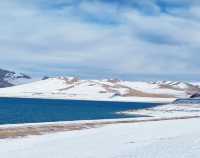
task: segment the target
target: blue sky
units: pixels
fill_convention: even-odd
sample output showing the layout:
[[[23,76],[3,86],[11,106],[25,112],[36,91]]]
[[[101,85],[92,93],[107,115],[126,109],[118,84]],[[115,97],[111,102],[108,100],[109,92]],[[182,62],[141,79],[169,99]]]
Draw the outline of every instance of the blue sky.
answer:
[[[27,0],[7,0],[0,2],[0,56],[0,67],[8,69],[15,70],[37,76],[48,75],[52,76],[59,75],[70,75],[88,78],[96,78],[113,77],[125,79],[150,80],[164,79],[179,80],[197,80],[200,75],[200,56],[199,52],[200,48],[200,0]]]

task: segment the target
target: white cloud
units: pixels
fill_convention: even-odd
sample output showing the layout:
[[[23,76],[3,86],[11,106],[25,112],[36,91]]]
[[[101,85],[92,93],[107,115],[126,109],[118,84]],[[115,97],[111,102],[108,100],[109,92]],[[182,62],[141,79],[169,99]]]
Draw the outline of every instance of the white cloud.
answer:
[[[188,17],[200,16],[198,10],[193,5],[188,14],[184,9],[184,13],[188,16],[180,16],[180,12],[171,9],[168,14],[161,11],[156,3],[141,3],[141,5],[151,5],[156,11],[156,15],[148,15],[139,11],[139,8],[128,6],[120,6],[116,3],[105,3],[97,1],[93,2],[85,1],[76,5],[65,5],[61,8],[42,8],[35,4],[20,3],[19,0],[11,1],[1,2],[0,13],[1,24],[0,29],[0,53],[1,55],[0,62],[6,67],[21,69],[28,64],[31,71],[38,71],[38,64],[41,68],[41,71],[51,71],[46,66],[54,67],[54,70],[65,71],[69,71],[65,68],[70,67],[70,71],[78,67],[79,71],[85,72],[85,68],[91,69],[92,72],[96,69],[104,71],[107,69],[111,74],[148,74],[170,74],[197,73],[200,65],[195,59],[198,54],[198,50],[200,42],[199,35],[200,35],[198,18],[190,20]]]

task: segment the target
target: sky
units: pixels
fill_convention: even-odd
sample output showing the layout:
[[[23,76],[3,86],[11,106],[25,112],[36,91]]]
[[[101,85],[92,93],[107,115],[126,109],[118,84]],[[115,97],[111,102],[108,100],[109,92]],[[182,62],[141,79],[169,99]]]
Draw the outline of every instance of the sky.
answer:
[[[0,2],[0,68],[8,69],[26,73],[35,76],[40,76],[44,75],[51,76],[76,76],[84,78],[114,78],[144,80],[158,80],[162,79],[171,80],[199,80],[200,74],[200,0],[27,0],[5,0]]]

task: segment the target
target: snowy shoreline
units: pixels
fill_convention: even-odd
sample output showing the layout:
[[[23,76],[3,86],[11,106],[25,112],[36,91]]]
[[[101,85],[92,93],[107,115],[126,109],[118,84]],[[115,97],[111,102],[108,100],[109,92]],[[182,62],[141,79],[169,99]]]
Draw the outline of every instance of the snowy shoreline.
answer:
[[[10,125],[0,126],[0,139],[15,138],[20,138],[29,136],[40,135],[45,135],[55,133],[65,132],[81,130],[89,129],[94,128],[99,128],[99,127],[111,125],[116,124],[130,124],[141,123],[156,122],[174,120],[184,120],[189,119],[200,118],[200,116],[190,115],[192,116],[166,117],[156,117],[133,119],[122,119],[104,120],[100,120],[94,121],[96,120],[82,121],[74,121],[67,122],[69,121],[62,122],[46,123],[28,124]]]
[[[153,122],[148,122],[121,124],[113,124],[108,126],[104,126],[100,128],[92,128],[85,130],[70,131],[66,132],[53,133],[45,135],[30,136],[18,139],[0,139],[0,153],[2,157],[11,158],[13,157],[18,158],[43,158],[44,156],[48,158],[64,158],[68,157],[73,158],[75,157],[80,158],[86,158],[90,157],[95,158],[117,158],[121,157],[126,158],[153,158],[157,157],[168,158],[172,157],[174,158],[187,157],[198,158],[200,153],[199,144],[200,146],[200,126],[198,126],[200,118],[190,118],[192,119],[159,121]]]
[[[60,97],[52,97],[46,96],[42,97],[34,96],[6,96],[1,95],[0,98],[0,99],[2,98],[25,99],[39,99],[43,100],[44,99],[57,100],[76,101],[87,101],[96,102],[94,101],[103,102],[115,102],[128,103],[126,102],[133,103],[142,103],[140,102],[147,103],[158,103],[165,104],[174,102],[177,98],[158,98],[142,97],[127,98],[111,99],[101,99],[93,98],[95,99],[80,98]]]

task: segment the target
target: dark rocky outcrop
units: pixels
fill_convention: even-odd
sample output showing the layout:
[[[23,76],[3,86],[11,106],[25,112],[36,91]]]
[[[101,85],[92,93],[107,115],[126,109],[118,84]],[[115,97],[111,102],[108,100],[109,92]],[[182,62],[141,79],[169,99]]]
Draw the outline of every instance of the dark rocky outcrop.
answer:
[[[195,99],[196,98],[200,99],[200,93],[196,93],[192,95],[189,97]]]
[[[3,88],[13,86],[15,85],[14,82],[15,81],[22,79],[31,79],[31,77],[25,74],[21,73],[18,74],[12,71],[1,69],[0,70],[0,88]]]
[[[46,80],[50,78],[51,77],[45,76],[41,79],[44,80]]]

